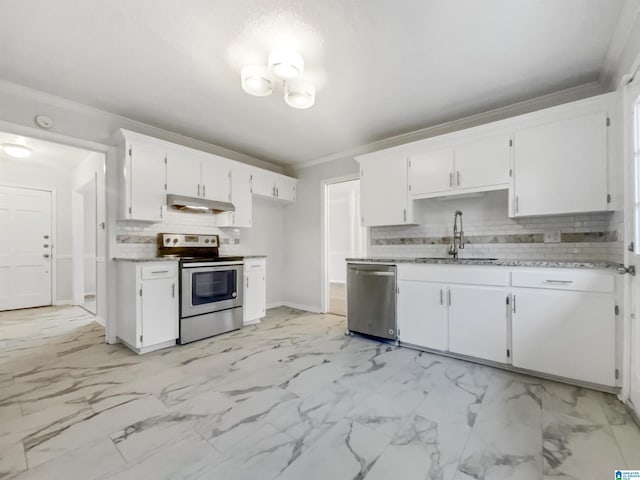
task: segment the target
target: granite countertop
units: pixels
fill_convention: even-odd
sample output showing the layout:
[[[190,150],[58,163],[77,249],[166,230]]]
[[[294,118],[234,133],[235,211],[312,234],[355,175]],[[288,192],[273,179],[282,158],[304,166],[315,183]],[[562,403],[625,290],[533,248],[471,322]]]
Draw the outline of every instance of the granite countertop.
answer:
[[[431,257],[417,258],[347,258],[346,262],[383,263],[388,264],[407,263],[461,265],[485,265],[515,267],[537,267],[560,268],[604,269],[609,269],[614,270],[623,265],[614,262],[600,261],[583,261],[579,260],[571,261],[533,260],[493,259],[466,259],[462,258],[456,259]]]
[[[175,261],[179,261],[180,259],[176,257],[154,257],[136,258],[114,257],[113,260],[120,262],[152,262]]]

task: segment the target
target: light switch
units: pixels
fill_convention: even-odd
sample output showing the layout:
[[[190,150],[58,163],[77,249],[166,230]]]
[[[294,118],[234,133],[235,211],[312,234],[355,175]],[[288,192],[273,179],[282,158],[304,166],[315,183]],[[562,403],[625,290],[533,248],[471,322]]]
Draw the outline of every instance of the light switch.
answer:
[[[561,232],[559,231],[545,231],[544,234],[544,242],[547,243],[560,243],[561,241]]]

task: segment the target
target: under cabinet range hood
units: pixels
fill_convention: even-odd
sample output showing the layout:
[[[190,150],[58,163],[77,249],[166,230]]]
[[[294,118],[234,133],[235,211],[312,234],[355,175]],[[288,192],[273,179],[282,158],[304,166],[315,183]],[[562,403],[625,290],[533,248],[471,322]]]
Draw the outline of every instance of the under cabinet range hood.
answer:
[[[195,197],[191,197],[173,194],[167,194],[167,206],[186,211],[195,212],[206,212],[210,211],[214,213],[225,212],[231,212],[235,211],[235,207],[232,203]]]

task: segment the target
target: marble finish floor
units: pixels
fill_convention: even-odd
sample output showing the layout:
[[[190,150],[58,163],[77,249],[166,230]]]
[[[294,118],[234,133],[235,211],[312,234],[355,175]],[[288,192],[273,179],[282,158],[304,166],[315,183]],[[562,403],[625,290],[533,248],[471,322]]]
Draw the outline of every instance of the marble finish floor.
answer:
[[[55,307],[0,313],[0,478],[37,479],[288,479],[437,479],[441,480],[496,479],[609,479],[616,468],[640,468],[640,432],[615,396],[510,373],[483,366],[344,335],[344,317],[312,314],[285,308],[271,309],[262,324],[196,343],[139,356],[121,346],[104,344],[104,330],[82,308]]]

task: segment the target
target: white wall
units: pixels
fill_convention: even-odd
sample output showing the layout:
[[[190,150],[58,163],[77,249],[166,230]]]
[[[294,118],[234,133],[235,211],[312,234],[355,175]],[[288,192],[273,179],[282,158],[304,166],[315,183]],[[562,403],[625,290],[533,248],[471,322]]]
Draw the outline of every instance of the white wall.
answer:
[[[296,203],[286,208],[285,213],[285,299],[286,304],[311,311],[321,311],[322,270],[321,265],[322,252],[321,231],[322,221],[322,181],[330,178],[358,174],[359,166],[353,159],[341,159],[298,170],[294,174],[298,179]]]
[[[96,230],[97,226],[96,205],[96,190],[94,181],[90,181],[85,189],[82,190],[83,206],[83,210],[84,216],[83,220],[84,240],[84,289],[85,295],[90,293],[95,295],[96,289]]]
[[[53,254],[56,260],[56,279],[57,287],[56,298],[53,299],[54,303],[71,301],[72,295],[72,245],[71,222],[71,179],[68,171],[54,166],[30,165],[27,161],[8,160],[0,158],[0,184],[6,184],[16,186],[55,190],[56,222],[54,226],[55,240]]]

